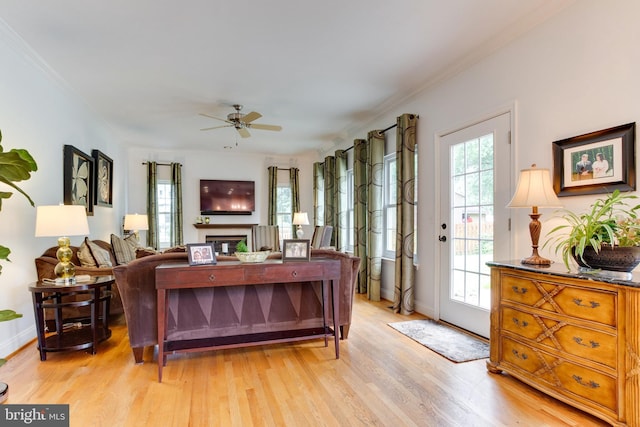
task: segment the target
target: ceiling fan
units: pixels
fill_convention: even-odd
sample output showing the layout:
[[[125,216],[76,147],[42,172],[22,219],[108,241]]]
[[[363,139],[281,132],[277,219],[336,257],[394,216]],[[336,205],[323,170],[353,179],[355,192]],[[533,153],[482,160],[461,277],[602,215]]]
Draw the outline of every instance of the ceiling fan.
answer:
[[[202,116],[222,121],[228,124],[224,125],[216,126],[202,129],[200,130],[205,131],[227,127],[234,127],[243,139],[251,136],[248,129],[254,129],[274,131],[278,131],[282,130],[282,127],[277,125],[259,124],[251,123],[263,116],[259,113],[255,112],[246,113],[248,114],[241,113],[243,106],[239,104],[234,104],[233,106],[236,111],[227,115],[227,119],[218,118],[207,114],[201,113],[199,114]]]

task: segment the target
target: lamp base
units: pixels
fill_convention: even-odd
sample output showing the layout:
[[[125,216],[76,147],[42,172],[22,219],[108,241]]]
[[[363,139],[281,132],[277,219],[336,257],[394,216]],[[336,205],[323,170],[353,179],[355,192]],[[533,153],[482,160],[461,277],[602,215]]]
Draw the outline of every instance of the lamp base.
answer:
[[[304,232],[301,226],[299,224],[296,232],[297,239],[302,239]]]
[[[60,237],[58,240],[59,247],[56,254],[59,263],[55,266],[54,271],[58,279],[62,279],[66,281],[74,280],[75,272],[75,267],[71,260],[73,253],[70,247],[70,241],[68,237]]]
[[[532,265],[549,266],[552,264],[551,260],[542,257],[536,254],[533,254],[533,255],[527,258],[523,258],[521,261],[522,264]]]

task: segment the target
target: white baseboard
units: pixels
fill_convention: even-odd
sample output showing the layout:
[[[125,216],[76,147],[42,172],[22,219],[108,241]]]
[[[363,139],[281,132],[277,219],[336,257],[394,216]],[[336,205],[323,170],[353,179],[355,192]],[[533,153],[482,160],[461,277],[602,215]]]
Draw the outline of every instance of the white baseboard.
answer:
[[[30,342],[34,340],[37,336],[35,326],[31,326],[24,330],[23,330],[16,335],[7,340],[0,342],[0,357],[5,358],[9,355],[15,352]]]

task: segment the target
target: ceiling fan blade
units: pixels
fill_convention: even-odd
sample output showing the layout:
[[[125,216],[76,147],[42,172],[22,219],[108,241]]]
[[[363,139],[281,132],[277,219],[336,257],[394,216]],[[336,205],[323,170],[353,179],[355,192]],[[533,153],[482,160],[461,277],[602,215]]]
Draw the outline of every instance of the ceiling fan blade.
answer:
[[[253,129],[267,130],[274,131],[281,131],[282,127],[277,125],[261,124],[247,124],[247,126]]]
[[[250,112],[242,117],[242,121],[245,123],[249,123],[263,116],[259,113],[255,112]]]
[[[220,118],[206,114],[202,113],[199,113],[199,115],[210,118],[222,121],[227,123],[231,123],[231,124],[233,123],[225,119]]]
[[[238,132],[242,138],[247,138],[251,136],[247,129],[243,127],[239,128],[236,128]]]
[[[200,129],[202,131],[206,131],[220,128],[231,127],[234,125],[230,124],[228,125],[223,125],[219,126],[211,127]]]

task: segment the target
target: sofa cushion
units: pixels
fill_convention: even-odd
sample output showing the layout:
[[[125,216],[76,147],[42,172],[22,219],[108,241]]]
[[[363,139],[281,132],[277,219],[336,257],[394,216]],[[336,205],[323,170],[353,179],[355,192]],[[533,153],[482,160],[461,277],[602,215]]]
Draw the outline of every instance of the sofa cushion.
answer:
[[[101,268],[108,267],[112,267],[113,265],[109,251],[103,248],[86,237],[83,242],[78,252],[78,258],[80,259],[82,267],[97,267]],[[89,255],[88,257],[86,248],[88,248]],[[91,261],[93,258],[93,264]]]
[[[81,244],[77,252],[77,256],[79,260],[82,267],[93,268],[97,267],[96,262],[86,241],[86,237],[85,240]]]
[[[141,247],[141,246],[133,233],[125,238],[112,234],[111,235],[111,243],[117,266],[118,265],[123,265],[136,259],[136,250]]]

